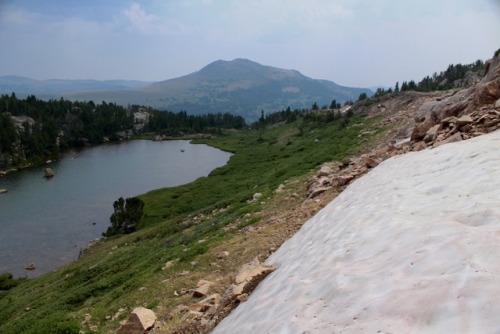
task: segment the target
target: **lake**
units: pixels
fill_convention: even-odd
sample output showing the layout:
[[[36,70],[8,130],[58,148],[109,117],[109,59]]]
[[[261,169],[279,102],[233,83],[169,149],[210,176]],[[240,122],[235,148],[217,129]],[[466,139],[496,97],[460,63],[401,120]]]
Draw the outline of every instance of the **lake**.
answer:
[[[113,202],[120,197],[129,197],[141,194],[154,189],[177,186],[191,182],[200,177],[208,175],[212,170],[226,164],[231,154],[203,145],[194,145],[186,141],[157,141],[135,140],[118,144],[104,145],[66,153],[60,160],[40,167],[21,170],[0,178],[0,189],[5,188],[8,192],[0,195],[0,273],[10,272],[17,277],[22,276],[33,277],[52,270],[77,258],[81,247],[90,241],[100,237],[110,224],[109,218],[113,211]],[[55,176],[49,179],[43,178],[45,167],[50,167],[54,172]],[[30,263],[35,263],[36,269],[29,272],[23,268]]]

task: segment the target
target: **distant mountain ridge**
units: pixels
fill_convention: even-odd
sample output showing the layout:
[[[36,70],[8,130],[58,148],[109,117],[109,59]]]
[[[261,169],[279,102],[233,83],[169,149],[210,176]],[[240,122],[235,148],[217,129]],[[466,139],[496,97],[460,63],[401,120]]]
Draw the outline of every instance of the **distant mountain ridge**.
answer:
[[[191,114],[198,114],[227,112],[242,116],[251,121],[257,119],[260,115],[261,110],[269,112],[290,108],[295,109],[309,108],[315,101],[319,106],[328,105],[335,99],[340,103],[350,100],[355,101],[363,92],[370,96],[374,92],[365,88],[357,88],[341,86],[331,81],[314,79],[307,77],[295,70],[288,70],[264,65],[245,59],[238,58],[231,61],[217,60],[195,72],[181,77],[144,85],[136,84],[136,87],[117,88],[122,82],[113,85],[109,83],[97,89],[87,89],[90,85],[86,82],[82,82],[83,89],[66,89],[58,95],[73,100],[87,100],[114,102],[121,105],[134,104],[145,105],[160,109],[175,111],[184,110]],[[0,81],[0,91],[5,92],[5,90]],[[37,95],[37,90],[32,93]]]
[[[13,92],[20,96],[33,94],[39,97],[59,97],[63,93],[100,90],[124,90],[140,88],[151,84],[152,82],[148,81],[126,80],[94,80],[90,79],[86,80],[80,79],[73,80],[65,79],[58,79],[38,80],[20,76],[10,75],[6,76],[0,76],[0,94],[10,94]]]

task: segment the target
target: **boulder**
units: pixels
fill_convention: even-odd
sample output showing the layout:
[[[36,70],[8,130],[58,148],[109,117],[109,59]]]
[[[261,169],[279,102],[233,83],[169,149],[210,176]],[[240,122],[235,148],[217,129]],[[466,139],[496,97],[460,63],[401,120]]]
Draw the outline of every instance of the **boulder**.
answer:
[[[427,131],[426,134],[423,139],[424,141],[424,142],[428,143],[436,140],[438,133],[441,129],[442,128],[441,124],[436,124]]]
[[[122,323],[116,334],[144,334],[145,332],[153,327],[156,321],[156,317],[155,313],[151,310],[143,307],[138,307],[133,310],[126,321]]]
[[[411,135],[411,141],[417,141],[422,140],[425,136],[428,130],[436,124],[431,120],[427,120],[423,122],[416,125]]]
[[[54,176],[54,173],[52,169],[50,168],[45,168],[44,173],[44,177],[46,178],[50,178]]]
[[[473,120],[471,116],[468,115],[464,115],[462,116],[456,120],[456,124],[459,126],[461,126],[473,123]]]
[[[438,147],[438,146],[459,141],[463,140],[462,139],[462,137],[460,133],[458,132],[450,136],[442,141],[435,144],[434,143],[434,147]]]
[[[197,285],[193,291],[193,297],[204,297],[207,295],[210,288],[213,284],[214,283],[206,280],[200,280]]]

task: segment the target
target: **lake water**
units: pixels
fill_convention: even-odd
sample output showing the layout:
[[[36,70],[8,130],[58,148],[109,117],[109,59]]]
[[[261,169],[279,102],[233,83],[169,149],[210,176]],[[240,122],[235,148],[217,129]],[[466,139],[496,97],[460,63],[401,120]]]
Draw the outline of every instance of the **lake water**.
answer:
[[[186,141],[166,141],[158,142],[139,140],[100,146],[67,153],[58,161],[44,166],[19,171],[0,178],[0,189],[5,188],[9,191],[0,195],[0,273],[10,272],[17,276],[32,277],[52,270],[77,258],[81,247],[90,241],[100,237],[110,224],[109,218],[113,211],[113,202],[121,196],[125,198],[141,194],[154,189],[175,186],[191,182],[199,177],[208,175],[212,170],[227,163],[231,154],[203,145],[194,145]],[[53,168],[55,176],[49,179],[43,178],[45,167]],[[24,270],[25,264],[34,263],[37,268],[33,271]]]

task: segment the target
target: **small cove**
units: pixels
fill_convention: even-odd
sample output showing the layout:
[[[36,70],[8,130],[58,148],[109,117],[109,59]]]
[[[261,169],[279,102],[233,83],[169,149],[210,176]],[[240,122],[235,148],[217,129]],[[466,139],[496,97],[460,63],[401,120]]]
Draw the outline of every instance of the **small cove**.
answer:
[[[52,270],[77,258],[81,247],[94,239],[99,238],[109,225],[109,217],[113,211],[112,203],[119,197],[129,197],[141,194],[154,189],[177,186],[191,182],[200,177],[208,175],[212,170],[226,164],[231,154],[203,145],[194,145],[182,140],[157,142],[141,140],[136,140],[119,144],[104,145],[66,153],[59,161],[42,166],[19,171],[0,178],[0,189],[5,188],[8,192],[0,195],[0,273],[11,272],[17,277],[22,276],[32,277]],[[43,172],[46,167],[52,168],[55,174],[54,178],[44,179]],[[37,268],[33,271],[28,271],[23,268],[30,263],[34,263]]]

